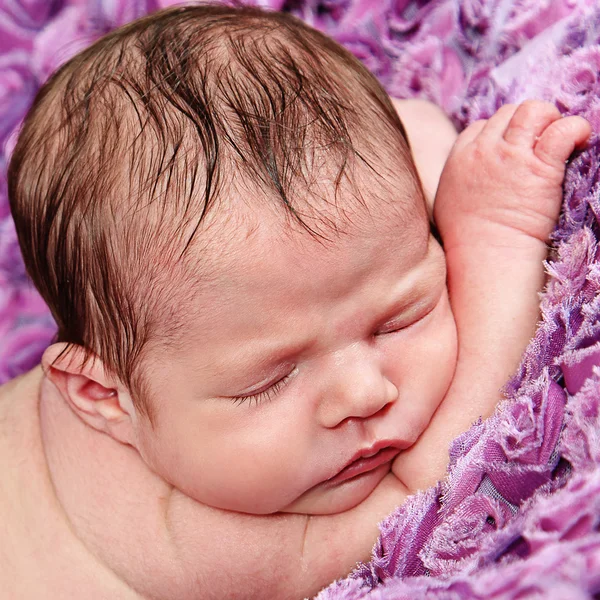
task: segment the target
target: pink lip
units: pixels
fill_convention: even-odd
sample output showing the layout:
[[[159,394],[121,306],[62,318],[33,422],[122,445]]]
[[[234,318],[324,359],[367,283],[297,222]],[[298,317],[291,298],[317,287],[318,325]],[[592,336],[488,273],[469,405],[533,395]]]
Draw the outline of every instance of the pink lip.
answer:
[[[408,445],[397,442],[385,441],[376,444],[369,448],[359,451],[340,472],[325,482],[329,484],[337,484],[373,470],[384,464],[389,462],[403,450]]]

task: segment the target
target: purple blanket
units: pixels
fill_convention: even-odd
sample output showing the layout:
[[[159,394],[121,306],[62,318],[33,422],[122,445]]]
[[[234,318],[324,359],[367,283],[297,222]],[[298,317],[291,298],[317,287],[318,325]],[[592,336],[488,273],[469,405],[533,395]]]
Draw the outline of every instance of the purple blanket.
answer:
[[[589,148],[571,163],[566,178],[564,211],[554,236],[557,256],[548,264],[549,285],[542,299],[543,320],[524,357],[518,374],[507,388],[508,398],[490,420],[475,425],[454,442],[448,480],[410,499],[384,522],[371,561],[318,595],[320,600],[348,599],[576,599],[600,597],[600,379],[600,345],[599,182],[600,140],[595,135]],[[594,0],[303,0],[258,0],[253,3],[291,11],[332,35],[359,56],[378,75],[392,96],[428,98],[441,105],[459,126],[491,115],[500,104],[532,97],[554,101],[564,113],[583,114],[600,133],[600,9]],[[167,4],[169,0],[0,0],[0,217],[0,383],[34,366],[55,330],[45,307],[25,278],[7,206],[5,171],[16,128],[41,83],[56,66],[105,31]]]

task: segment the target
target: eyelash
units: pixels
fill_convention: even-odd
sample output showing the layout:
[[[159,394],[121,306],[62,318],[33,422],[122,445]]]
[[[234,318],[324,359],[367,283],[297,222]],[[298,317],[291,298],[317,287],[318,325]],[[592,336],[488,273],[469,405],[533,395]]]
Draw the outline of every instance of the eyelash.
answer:
[[[377,337],[388,334],[395,333],[402,330],[406,328],[406,326],[398,326],[388,330],[379,330],[375,332],[374,336]]]
[[[248,403],[258,405],[263,402],[272,400],[287,384],[294,370],[277,381],[261,392],[244,396],[239,396],[233,397],[234,403],[238,406],[248,402]]]
[[[379,331],[375,333],[375,336],[385,335],[398,332],[407,329],[416,324],[422,320],[426,317],[432,312],[433,308],[429,309],[423,314],[413,321],[405,325],[402,325],[389,330]]]

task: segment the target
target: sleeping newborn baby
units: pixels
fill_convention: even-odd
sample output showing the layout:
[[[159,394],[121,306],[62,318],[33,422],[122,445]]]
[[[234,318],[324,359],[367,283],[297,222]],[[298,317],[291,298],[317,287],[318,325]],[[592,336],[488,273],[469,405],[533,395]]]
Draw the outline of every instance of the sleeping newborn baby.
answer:
[[[4,515],[0,585],[11,598],[65,598],[118,599],[303,598],[368,558],[380,520],[407,496],[444,476],[449,441],[478,417],[490,415],[536,324],[547,238],[558,216],[565,159],[589,136],[589,124],[576,117],[561,118],[555,107],[537,102],[504,107],[488,121],[473,124],[454,142],[455,132],[438,110],[423,102],[396,102],[394,106],[374,77],[342,47],[288,15],[214,6],[197,6],[156,13],[108,35],[65,65],[42,89],[23,127],[9,170],[11,206],[28,271],[52,311],[59,330],[40,367],[0,389],[0,514]],[[445,249],[431,226],[431,198],[437,189],[434,215]]]

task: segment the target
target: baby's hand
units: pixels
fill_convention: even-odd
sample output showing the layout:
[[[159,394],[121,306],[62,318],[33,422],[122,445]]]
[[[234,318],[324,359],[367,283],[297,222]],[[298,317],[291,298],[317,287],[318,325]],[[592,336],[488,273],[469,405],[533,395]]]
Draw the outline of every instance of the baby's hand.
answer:
[[[502,246],[518,244],[518,240],[527,238],[546,242],[557,221],[562,201],[562,186],[565,170],[565,162],[575,149],[585,143],[591,132],[590,124],[580,116],[562,117],[555,105],[538,101],[527,101],[520,105],[505,105],[487,121],[476,121],[460,134],[448,159],[440,181],[434,212],[434,217],[443,239],[446,252],[456,246],[473,246],[480,242]]]
[[[490,120],[475,122],[459,136],[442,174],[433,213],[443,239],[448,268],[448,289],[458,333],[458,357],[455,374],[449,390],[425,431],[413,446],[400,454],[393,463],[393,472],[410,492],[427,487],[443,476],[448,462],[448,446],[452,439],[480,417],[488,418],[502,396],[499,391],[518,366],[522,353],[535,330],[539,314],[539,292],[544,284],[543,262],[547,253],[546,241],[554,226],[560,211],[565,162],[574,149],[588,138],[591,126],[579,116],[562,118],[555,107],[546,103],[529,101],[519,106],[504,105]]]

